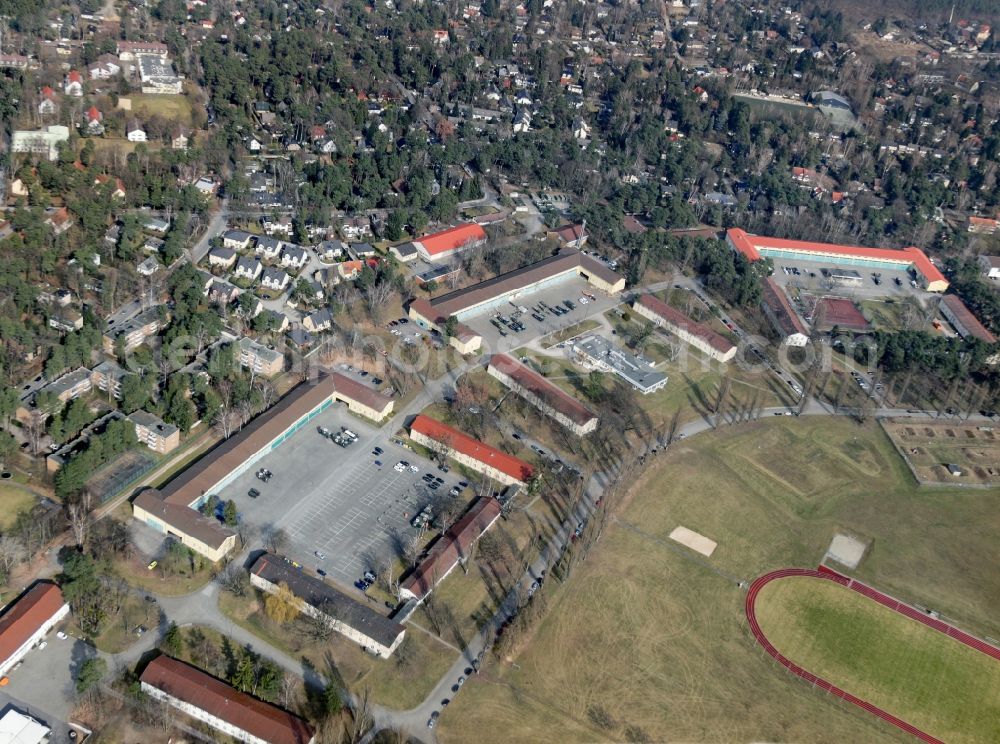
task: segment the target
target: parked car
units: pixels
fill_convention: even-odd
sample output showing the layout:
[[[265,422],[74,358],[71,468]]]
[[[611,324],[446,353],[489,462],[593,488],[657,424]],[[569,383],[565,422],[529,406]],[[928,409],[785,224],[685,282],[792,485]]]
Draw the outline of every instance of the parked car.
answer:
[[[259,490],[255,488],[251,488],[248,492],[248,496],[253,499],[257,498],[262,494]]]

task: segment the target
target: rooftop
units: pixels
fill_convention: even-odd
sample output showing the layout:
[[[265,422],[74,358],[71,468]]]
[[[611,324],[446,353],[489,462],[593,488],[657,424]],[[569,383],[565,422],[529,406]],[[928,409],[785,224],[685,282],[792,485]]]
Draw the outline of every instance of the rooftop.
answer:
[[[140,678],[141,682],[163,691],[173,697],[208,713],[271,744],[306,744],[313,740],[313,732],[304,720],[282,709],[241,692],[222,681],[194,667],[167,656],[159,656],[148,663]]]
[[[526,482],[534,475],[532,466],[520,459],[501,451],[470,436],[459,430],[434,419],[418,414],[410,425],[411,431],[415,431],[460,453],[489,466],[519,481]]]
[[[617,374],[625,379],[641,391],[653,390],[663,384],[667,379],[666,375],[654,369],[654,363],[650,360],[617,347],[604,337],[596,334],[574,342],[574,350],[581,352],[592,359],[607,365]]]
[[[957,295],[946,295],[942,300],[942,304],[946,306],[956,320],[964,327],[965,334],[970,335],[988,344],[996,343],[997,339],[974,315]]]
[[[272,362],[284,355],[276,349],[271,349],[264,345],[256,342],[249,338],[243,337],[237,342],[242,351],[253,354],[262,360],[268,362]]]
[[[507,354],[494,354],[490,361],[490,366],[497,369],[531,392],[552,408],[564,415],[578,425],[583,426],[597,416],[577,400],[534,370]]]
[[[471,223],[464,223],[442,231],[424,236],[415,241],[423,246],[426,252],[431,256],[455,250],[469,243],[485,240],[487,236],[481,225]]]
[[[727,339],[710,328],[698,323],[680,311],[650,294],[644,294],[638,300],[641,304],[662,319],[666,323],[679,328],[700,339],[720,352],[725,353],[732,349],[734,345]]]
[[[288,561],[277,556],[265,553],[258,558],[250,569],[251,573],[275,585],[285,583],[295,596],[333,618],[387,647],[392,645],[404,630],[403,626],[371,609],[368,605],[362,604],[323,581],[310,575],[295,567]]]
[[[427,556],[402,583],[401,588],[419,599],[427,595],[439,580],[464,556],[468,555],[471,546],[501,514],[501,506],[497,500],[489,497],[480,497],[465,514],[440,537],[431,548]]]
[[[768,277],[762,281],[762,302],[767,305],[782,333],[786,336],[792,336],[797,334],[808,336],[808,331],[792,307],[786,295],[777,285],[772,278]]]
[[[178,431],[177,427],[171,424],[165,422],[157,416],[142,410],[137,410],[126,417],[134,423],[156,432],[160,436],[167,437],[171,436]]]

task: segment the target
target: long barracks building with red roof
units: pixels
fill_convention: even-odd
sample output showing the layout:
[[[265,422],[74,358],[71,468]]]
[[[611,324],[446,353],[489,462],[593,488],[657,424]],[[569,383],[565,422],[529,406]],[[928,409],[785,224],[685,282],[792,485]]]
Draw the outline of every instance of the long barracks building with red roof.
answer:
[[[738,228],[732,228],[727,231],[726,240],[730,247],[752,261],[773,258],[834,263],[843,266],[890,270],[914,270],[917,279],[928,292],[943,292],[947,290],[949,282],[923,251],[915,247],[899,249],[875,248],[783,239],[749,234]]]
[[[6,607],[0,618],[0,676],[4,675],[22,659],[34,645],[44,637],[69,611],[69,606],[64,600],[61,591],[56,585],[49,582],[38,582]]]
[[[452,459],[505,485],[524,485],[535,475],[532,466],[520,459],[484,443],[468,435],[461,431],[429,417],[418,414],[410,425],[410,438],[415,442],[443,454]]]
[[[486,240],[487,236],[481,225],[473,223],[464,223],[439,232],[424,236],[414,241],[414,245],[422,258],[428,261],[443,260],[467,248],[483,244]]]
[[[158,656],[148,663],[140,677],[141,690],[152,698],[170,705],[236,740],[253,744],[310,744],[315,741],[314,733],[306,721],[283,709],[242,692],[195,667],[167,656]]]

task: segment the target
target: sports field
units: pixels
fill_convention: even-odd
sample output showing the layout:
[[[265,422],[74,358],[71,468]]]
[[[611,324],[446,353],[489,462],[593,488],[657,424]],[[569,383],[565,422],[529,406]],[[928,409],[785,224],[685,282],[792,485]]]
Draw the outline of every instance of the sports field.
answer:
[[[970,631],[1000,638],[1000,512],[994,507],[1000,490],[975,492],[917,487],[890,443],[875,422],[860,426],[845,418],[777,418],[697,436],[676,444],[639,478],[590,554],[564,585],[551,580],[544,587],[550,611],[511,661],[491,661],[442,714],[437,735],[446,744],[475,740],[484,731],[502,731],[507,741],[782,741],[841,742],[913,741],[907,735],[846,702],[837,701],[784,671],[752,641],[744,616],[745,591],[735,584],[784,566],[816,566],[839,530],[871,540],[871,547],[855,575],[900,598],[936,608]],[[708,559],[677,544],[668,537],[679,524],[719,542]]]
[[[908,722],[933,737],[949,742],[977,742],[1000,741],[1000,661],[868,598],[837,583],[806,576],[791,576],[770,581],[761,588],[755,603],[755,616],[765,637],[789,660],[836,686]]]

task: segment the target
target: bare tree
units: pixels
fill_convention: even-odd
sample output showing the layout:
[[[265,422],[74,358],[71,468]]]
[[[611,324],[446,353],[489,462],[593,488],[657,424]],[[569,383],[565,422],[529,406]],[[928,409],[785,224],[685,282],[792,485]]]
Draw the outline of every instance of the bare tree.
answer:
[[[31,451],[32,455],[37,456],[40,441],[45,431],[46,414],[34,408],[30,413],[27,421],[24,427],[25,432]]]
[[[238,413],[227,406],[223,405],[216,413],[212,423],[218,432],[224,439],[228,439],[234,432],[237,428],[240,422],[240,417]]]
[[[379,325],[386,307],[390,299],[394,293],[394,288],[390,282],[383,280],[378,280],[364,290],[364,296],[369,315],[375,325]]]
[[[88,528],[91,520],[92,504],[92,497],[89,489],[85,488],[74,498],[67,503],[66,507],[68,520],[76,542],[77,546],[83,547],[86,541]]]
[[[5,584],[8,580],[10,575],[15,566],[19,563],[22,555],[22,551],[21,547],[15,539],[5,535],[0,538],[0,575],[1,573]]]
[[[218,580],[221,587],[235,596],[239,597],[243,597],[247,595],[249,591],[249,579],[247,574],[237,562],[231,562],[223,569],[218,576]]]

